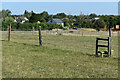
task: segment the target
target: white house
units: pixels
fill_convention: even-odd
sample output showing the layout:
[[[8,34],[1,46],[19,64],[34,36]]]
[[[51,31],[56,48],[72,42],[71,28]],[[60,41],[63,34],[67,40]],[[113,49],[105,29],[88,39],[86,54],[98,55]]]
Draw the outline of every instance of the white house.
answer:
[[[93,18],[96,20],[101,19],[98,17]]]
[[[29,20],[25,17],[19,17],[15,18],[14,22],[25,23],[23,22],[27,21]]]

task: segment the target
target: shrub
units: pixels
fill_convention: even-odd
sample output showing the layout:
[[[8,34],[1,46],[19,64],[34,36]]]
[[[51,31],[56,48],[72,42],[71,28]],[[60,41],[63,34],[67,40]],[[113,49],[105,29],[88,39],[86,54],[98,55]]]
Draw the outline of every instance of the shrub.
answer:
[[[41,24],[34,23],[30,23],[28,22],[22,23],[13,22],[11,23],[12,29],[26,30],[32,30],[34,26],[35,31],[36,30],[40,29],[39,28],[40,25],[41,27],[41,29],[44,30],[51,30],[57,28],[62,29],[62,26],[57,24],[53,24],[52,22],[52,24],[48,23],[39,23]],[[7,29],[10,24],[9,22],[4,22],[3,20],[2,24],[2,28],[5,30],[7,30]]]

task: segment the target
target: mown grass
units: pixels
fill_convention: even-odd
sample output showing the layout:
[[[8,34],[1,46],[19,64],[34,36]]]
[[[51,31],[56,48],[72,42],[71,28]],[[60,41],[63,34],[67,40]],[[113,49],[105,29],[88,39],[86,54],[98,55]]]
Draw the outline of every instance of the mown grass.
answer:
[[[44,46],[39,47],[38,44],[38,36],[34,34],[17,34],[17,33],[11,35],[11,40],[9,43],[7,40],[7,34],[3,34],[2,49],[3,55],[2,59],[3,63],[3,74],[2,74],[4,78],[22,78],[20,77],[29,78],[117,78],[118,76],[118,38],[114,36],[111,38],[113,39],[112,44],[112,49],[114,50],[112,56],[113,57],[103,57],[103,58],[95,56],[95,43],[96,37],[94,36],[75,36],[51,35],[42,35],[43,45]],[[105,36],[100,36],[103,37],[107,37]]]

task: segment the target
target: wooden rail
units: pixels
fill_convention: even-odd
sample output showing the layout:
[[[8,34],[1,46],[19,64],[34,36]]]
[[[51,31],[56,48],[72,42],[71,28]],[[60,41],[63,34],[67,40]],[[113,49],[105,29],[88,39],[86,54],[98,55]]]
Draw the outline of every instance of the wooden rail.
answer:
[[[102,38],[96,38],[99,40],[103,40],[108,41],[108,39]]]
[[[98,52],[99,54],[100,52],[103,57],[103,54],[108,54],[109,58],[111,55],[111,37],[108,37],[108,39],[100,38],[96,38],[96,54],[98,57]],[[101,41],[100,40],[109,42],[108,43],[108,45],[100,45],[99,46],[98,41]],[[105,52],[99,51],[98,50],[99,47],[104,47],[108,48],[108,51],[103,51]]]

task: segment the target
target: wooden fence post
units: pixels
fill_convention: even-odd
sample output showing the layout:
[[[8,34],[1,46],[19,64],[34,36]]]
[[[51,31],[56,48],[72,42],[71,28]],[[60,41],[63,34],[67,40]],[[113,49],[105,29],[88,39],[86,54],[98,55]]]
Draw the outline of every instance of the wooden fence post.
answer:
[[[8,37],[8,41],[10,41],[11,35],[11,23],[9,27]]]
[[[110,57],[112,53],[111,52],[111,37],[108,37],[108,56]]]
[[[109,40],[108,38],[109,42],[108,40],[109,47],[108,45],[109,49],[108,53],[109,57],[110,57],[112,53],[111,52],[112,44],[111,46],[112,42],[111,38],[112,40],[111,35],[111,28],[109,26]]]
[[[96,54],[98,57],[98,39],[96,39]]]
[[[109,28],[109,37],[111,37],[111,28]]]
[[[83,30],[81,30],[81,36],[83,36]]]
[[[34,27],[32,27],[32,31],[34,31]]]
[[[41,32],[41,26],[39,26],[39,46],[42,46],[42,40],[41,37],[42,39]]]

